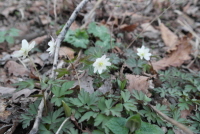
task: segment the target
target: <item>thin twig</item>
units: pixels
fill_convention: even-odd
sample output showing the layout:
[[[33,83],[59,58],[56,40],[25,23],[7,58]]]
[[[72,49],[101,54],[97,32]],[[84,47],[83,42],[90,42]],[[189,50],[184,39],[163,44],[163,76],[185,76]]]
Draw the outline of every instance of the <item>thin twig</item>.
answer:
[[[57,14],[56,10],[57,0],[54,0],[54,11],[55,23],[57,22]]]
[[[57,68],[58,55],[60,47],[61,42],[64,38],[69,28],[75,19],[79,12],[83,7],[89,0],[83,0],[76,8],[65,25],[57,38],[55,44],[56,42],[56,48],[54,56],[53,68],[52,71],[51,78],[55,79],[55,71]],[[43,98],[38,108],[38,114],[37,114],[32,130],[28,133],[31,134],[37,134],[38,132],[38,128],[40,123],[41,117],[42,119],[42,114],[44,106],[44,101],[45,101]],[[48,96],[48,92],[51,86],[50,84],[50,87],[44,92],[44,96],[47,100]]]
[[[193,132],[184,125],[169,117],[157,109],[155,108],[156,107],[149,104],[150,107],[163,118],[170,123],[176,126],[181,129],[186,133],[189,134],[193,134]]]
[[[69,119],[69,117],[67,118],[63,121],[61,125],[57,131],[56,134],[60,134],[59,133],[63,126]]]

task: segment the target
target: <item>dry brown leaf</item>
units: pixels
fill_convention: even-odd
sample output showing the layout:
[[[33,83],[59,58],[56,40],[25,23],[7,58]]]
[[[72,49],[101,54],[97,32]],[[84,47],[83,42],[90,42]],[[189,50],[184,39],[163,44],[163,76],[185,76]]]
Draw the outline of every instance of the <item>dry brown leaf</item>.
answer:
[[[145,23],[141,24],[141,26],[143,30],[144,31],[143,36],[147,37],[151,39],[157,39],[159,37],[160,33],[157,29],[156,29],[149,23]]]
[[[111,80],[108,80],[104,82],[102,86],[101,84],[101,87],[100,87],[96,90],[99,91],[103,93],[104,94],[113,92],[112,91],[112,84]]]
[[[79,81],[77,80],[74,85],[78,85],[82,88],[85,90],[83,91],[86,91],[90,93],[93,93],[94,92],[93,83],[93,78],[87,75],[86,75],[81,78],[80,79],[80,85],[79,85]]]
[[[74,50],[68,47],[60,47],[59,54],[60,57],[68,57],[70,60],[74,58],[74,52],[75,54]]]
[[[1,87],[0,85],[0,95],[12,94],[16,89],[17,88],[5,87]]]
[[[173,51],[170,55],[169,57],[166,57],[156,62],[152,63],[153,67],[156,71],[163,69],[165,69],[167,67],[172,66],[177,67],[183,64],[185,60],[190,60],[191,57],[189,56],[191,52],[192,47],[190,43],[189,44],[189,39],[186,37],[184,37],[184,38],[180,40],[178,47],[177,45],[177,50]]]
[[[16,102],[14,103],[18,102],[18,99],[17,98],[23,95],[24,95],[24,98],[26,98],[30,96],[30,94],[31,94],[36,91],[39,91],[36,89],[30,89],[32,90],[28,89],[25,89],[21,90],[17,92],[14,93],[12,97],[13,102]]]
[[[16,7],[18,6],[10,6],[12,7],[8,7],[4,9],[4,10],[0,13],[6,17],[8,17],[9,13],[11,13],[18,8]]]
[[[128,24],[124,24],[120,26],[120,30],[122,31],[131,32],[135,30],[137,26],[136,24],[126,25]]]
[[[131,90],[136,90],[141,91],[149,96],[150,95],[148,90],[149,86],[148,77],[144,76],[134,75],[128,74],[127,73],[126,78],[129,82],[129,86],[128,84],[127,89],[131,92],[133,91]]]
[[[29,75],[29,71],[22,65],[19,64],[14,61],[9,61],[5,64],[4,68],[8,70],[8,74],[10,75],[19,76],[28,76]]]
[[[70,29],[70,30],[74,30],[73,31],[79,28],[80,27],[76,21],[75,21],[71,24]]]
[[[194,106],[190,106],[188,111],[187,109],[185,110],[181,110],[180,112],[181,114],[181,118],[185,118],[186,120],[187,116],[190,116],[193,109],[194,111],[195,107]]]
[[[51,21],[50,17],[49,17],[45,15],[39,15],[39,18],[42,24],[45,25],[49,24]]]
[[[170,30],[162,23],[160,23],[159,27],[160,25],[160,27],[162,38],[166,46],[168,47],[167,52],[174,51],[172,50],[176,50],[176,45],[178,45],[178,38],[176,34],[175,34]]]

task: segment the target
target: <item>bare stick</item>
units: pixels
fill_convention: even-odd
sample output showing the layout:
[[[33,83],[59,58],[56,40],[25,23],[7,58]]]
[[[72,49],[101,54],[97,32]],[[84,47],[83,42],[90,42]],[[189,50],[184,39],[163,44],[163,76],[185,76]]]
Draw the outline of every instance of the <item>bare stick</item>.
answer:
[[[167,121],[181,129],[186,133],[189,134],[193,134],[193,132],[184,125],[180,123],[175,120],[174,120],[163,113],[157,109],[153,106],[149,104],[150,107],[163,118]]]
[[[69,28],[75,19],[77,15],[79,12],[83,7],[89,0],[83,0],[76,8],[65,25],[57,38],[55,44],[56,42],[56,47],[54,57],[53,67],[52,71],[51,78],[55,79],[55,71],[57,68],[58,55],[60,47],[61,41],[64,39],[65,35],[67,32]],[[38,129],[42,115],[43,110],[44,106],[44,101],[45,101],[43,98],[38,108],[38,114],[37,114],[32,130],[28,133],[31,134],[36,134],[38,133]],[[47,93],[51,86],[50,84],[50,87],[46,90],[44,94],[44,98],[48,99],[48,93]]]
[[[67,118],[63,121],[61,125],[57,131],[56,134],[60,134],[59,133],[65,123],[68,121],[69,117]]]

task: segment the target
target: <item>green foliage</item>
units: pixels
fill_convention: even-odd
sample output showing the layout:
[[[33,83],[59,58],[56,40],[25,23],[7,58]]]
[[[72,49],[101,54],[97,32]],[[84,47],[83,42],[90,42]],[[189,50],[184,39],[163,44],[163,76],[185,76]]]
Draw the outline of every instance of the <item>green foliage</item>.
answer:
[[[110,39],[110,35],[108,30],[109,29],[102,25],[101,26],[97,26],[95,22],[93,22],[89,24],[88,28],[87,32],[88,30],[88,33],[95,35],[94,36],[99,38],[100,40],[105,41],[109,41]]]
[[[29,80],[23,81],[17,82],[19,83],[14,83],[13,85],[17,87],[18,87],[17,90],[21,90],[26,88],[31,89],[33,89],[35,87],[34,80],[30,79]]]
[[[73,87],[74,83],[73,81],[69,81],[64,83],[63,82],[62,86],[54,85],[51,90],[55,96],[51,99],[51,102],[55,104],[57,106],[61,106],[62,102],[62,99],[63,101],[65,97],[63,96],[68,95],[73,93],[73,90],[68,90]]]
[[[147,106],[143,106],[144,109],[139,111],[140,114],[147,118],[148,122],[150,123],[154,122],[152,123],[156,123],[161,126],[165,126],[169,124],[166,124],[166,122],[164,122],[162,118],[158,115],[157,115],[155,111],[151,111],[153,110]],[[156,106],[156,110],[157,109],[163,113],[167,115],[168,114],[167,107],[168,106],[157,104]]]
[[[192,120],[193,120],[192,125],[195,129],[196,127],[196,130],[200,130],[200,113],[197,113],[193,116],[191,116]]]
[[[140,128],[141,127],[141,123],[142,121],[139,114],[135,114],[137,115],[134,115],[128,118],[126,122],[126,127],[128,127],[130,131],[130,132],[134,132],[135,130]]]
[[[146,105],[151,101],[151,98],[147,97],[143,92],[135,90],[131,91],[133,92],[132,96],[136,98],[138,100],[143,102],[145,106]]]
[[[126,79],[121,81],[122,80],[117,79],[117,83],[120,89],[120,90],[124,90],[126,85],[127,81]]]
[[[4,42],[5,41],[9,43],[9,44],[13,44],[14,42],[14,37],[19,36],[19,34],[20,30],[15,28],[12,28],[6,31],[0,31],[0,43]]]
[[[65,41],[71,44],[76,47],[85,48],[87,48],[88,43],[89,45],[89,41],[88,39],[89,37],[86,31],[84,30],[82,30],[78,29],[74,31],[70,30],[69,30],[65,36],[64,42]]]
[[[58,72],[58,74],[57,78],[61,78],[63,76],[70,73],[69,72],[66,68],[61,68],[54,71]]]
[[[114,117],[110,119],[105,125],[105,126],[115,134],[128,134],[129,130],[128,129],[125,125],[126,121],[126,119],[121,117]]]
[[[23,123],[22,124],[23,129],[28,128],[26,127],[30,126],[30,122],[35,119],[35,117],[37,114],[38,108],[40,101],[35,101],[34,103],[29,105],[28,111],[24,114],[21,114],[21,120],[19,120]]]
[[[63,109],[64,107],[65,115],[66,117],[70,117],[71,115],[71,108],[63,101],[62,100]]]
[[[121,96],[123,100],[123,104],[124,108],[128,111],[136,111],[137,112],[138,111],[136,106],[137,102],[133,99],[132,100],[131,95],[129,91],[123,92],[122,90],[121,92]]]
[[[121,116],[121,112],[123,109],[123,108],[122,104],[118,104],[114,106],[114,103],[112,99],[105,100],[105,99],[106,98],[102,97],[98,104],[98,106],[101,111],[101,113],[106,114],[104,115],[110,116],[108,115],[116,116],[120,117]]]
[[[162,129],[155,125],[149,124],[151,123],[142,122],[141,124],[141,128],[134,133],[137,134],[164,134],[164,133]]]
[[[143,69],[144,64],[145,64],[147,63],[143,60],[139,59],[138,60],[136,59],[128,58],[125,62],[126,64],[132,68],[133,73],[138,75],[139,73],[140,75]]]
[[[113,53],[111,53],[109,57],[111,62],[112,63],[117,65],[122,62],[122,59],[120,58],[119,57],[117,54]]]
[[[51,134],[56,133],[59,127],[65,119],[66,118],[62,117],[64,114],[63,108],[61,108],[59,109],[54,112],[53,111],[48,113],[48,115],[47,116],[42,118],[42,124],[39,129],[40,133],[44,133],[44,134],[48,133]],[[63,133],[68,131],[68,129],[74,127],[74,125],[69,121],[67,121],[63,126],[59,134],[63,134]]]

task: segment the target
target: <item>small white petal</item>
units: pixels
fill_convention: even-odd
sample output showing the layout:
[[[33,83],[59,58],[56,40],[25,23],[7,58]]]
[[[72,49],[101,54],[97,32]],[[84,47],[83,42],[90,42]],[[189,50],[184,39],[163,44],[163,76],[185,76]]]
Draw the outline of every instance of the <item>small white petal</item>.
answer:
[[[28,44],[27,40],[23,39],[22,42],[22,49],[27,50],[29,46],[29,42]]]
[[[32,43],[31,41],[31,44],[29,46],[29,51],[34,48],[36,43],[35,42],[34,40]]]
[[[19,50],[20,51],[16,51],[11,55],[14,57],[19,57],[23,56],[23,51]]]

